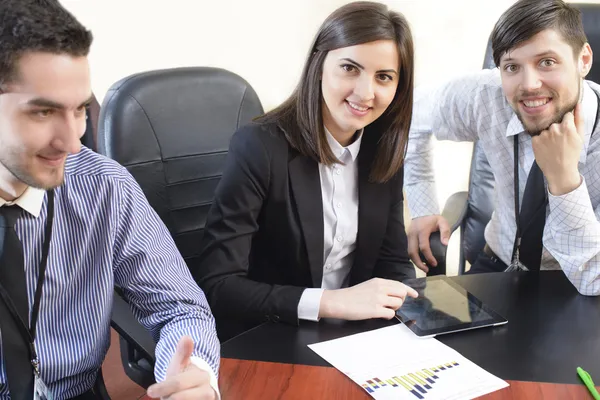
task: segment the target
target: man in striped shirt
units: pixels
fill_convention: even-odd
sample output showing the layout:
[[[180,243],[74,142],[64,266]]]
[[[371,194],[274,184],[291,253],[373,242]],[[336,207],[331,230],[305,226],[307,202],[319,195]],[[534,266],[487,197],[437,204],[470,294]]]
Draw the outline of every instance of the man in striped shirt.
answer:
[[[92,40],[91,33],[54,0],[0,0],[0,215],[10,209],[20,212],[13,229],[22,245],[22,266],[0,260],[0,265],[11,277],[24,273],[24,290],[31,313],[41,267],[46,225],[51,214],[51,236],[34,339],[34,355],[26,361],[39,361],[39,379],[35,381],[36,390],[45,385],[55,399],[94,399],[96,395],[91,390],[108,348],[113,288],[115,284],[121,287],[136,316],[157,341],[155,375],[159,383],[149,388],[148,393],[153,398],[174,396],[183,399],[213,399],[219,397],[216,377],[219,364],[219,345],[212,315],[203,293],[194,282],[167,229],[150,206],[132,176],[120,165],[81,146],[80,140],[86,125],[86,106],[92,94],[87,56]],[[28,365],[31,372],[11,380],[11,363],[5,360],[13,347],[1,346],[0,399],[33,398],[35,366]],[[8,338],[9,308],[0,297],[0,325],[3,345]],[[16,386],[29,381],[22,390]]]

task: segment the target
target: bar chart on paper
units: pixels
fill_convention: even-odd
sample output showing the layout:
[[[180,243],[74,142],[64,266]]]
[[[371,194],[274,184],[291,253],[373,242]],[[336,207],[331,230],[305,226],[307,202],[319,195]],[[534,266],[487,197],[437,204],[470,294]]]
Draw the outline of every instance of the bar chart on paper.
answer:
[[[310,348],[359,385],[372,397],[379,400],[448,400],[471,399],[507,387],[507,383],[484,370],[455,351],[433,338],[423,339],[416,336],[402,324],[330,341],[309,345]],[[378,343],[378,348],[385,348],[386,351],[374,351],[372,343]]]
[[[460,367],[459,362],[453,361],[451,362],[442,364],[405,373],[386,378],[373,377],[362,383],[362,387],[369,393],[376,393],[378,389],[386,390],[393,389],[396,395],[401,395],[397,392],[411,393],[414,397],[409,397],[423,400],[429,398],[428,395],[437,388],[439,392],[443,391],[443,381],[452,379],[452,374],[445,374],[444,371],[450,372],[454,368]]]

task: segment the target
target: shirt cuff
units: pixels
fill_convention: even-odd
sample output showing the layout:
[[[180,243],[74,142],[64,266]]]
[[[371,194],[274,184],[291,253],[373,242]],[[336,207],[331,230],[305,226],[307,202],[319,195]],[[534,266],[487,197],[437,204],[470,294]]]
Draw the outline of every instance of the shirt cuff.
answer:
[[[414,184],[404,185],[410,213],[412,219],[425,216],[434,215],[440,215],[440,208],[438,202],[435,182],[422,182]]]
[[[323,294],[324,290],[319,288],[306,288],[303,292],[298,305],[298,319],[313,321],[319,321],[319,315],[321,298]]]
[[[217,400],[221,399],[220,393],[218,385],[218,381],[215,373],[210,366],[206,361],[193,355],[190,359],[193,364],[197,367],[209,373],[210,379],[210,385],[214,390],[217,396]]]
[[[582,182],[579,187],[571,192],[560,196],[554,196],[548,191],[550,211],[548,223],[553,225],[557,224],[561,226],[561,230],[564,231],[579,229],[589,224],[597,221],[591,201],[587,185],[583,177]]]

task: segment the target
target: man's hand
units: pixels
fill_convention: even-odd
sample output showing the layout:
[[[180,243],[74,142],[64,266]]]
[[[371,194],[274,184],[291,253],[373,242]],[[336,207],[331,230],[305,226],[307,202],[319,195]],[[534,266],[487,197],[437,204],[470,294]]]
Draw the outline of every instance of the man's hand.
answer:
[[[450,234],[450,228],[446,219],[440,215],[431,215],[422,217],[414,218],[411,222],[408,233],[408,252],[411,259],[417,267],[427,273],[429,270],[428,266],[437,267],[437,261],[431,252],[430,243],[430,236],[433,232],[440,231],[440,235],[442,244],[448,245]],[[421,259],[419,252],[420,250],[426,260],[426,265]]]
[[[165,380],[148,388],[148,396],[152,398],[167,398],[170,400],[213,400],[217,398],[216,392],[210,384],[210,377],[208,373],[197,367],[191,362],[191,358],[194,345],[193,340],[188,336],[183,336],[177,345],[177,349],[168,367]]]
[[[395,315],[395,311],[400,308],[407,296],[415,298],[419,295],[415,290],[397,281],[375,278],[370,280],[351,287],[337,290],[325,290],[322,295],[319,313],[319,318],[333,318],[349,320],[361,320],[373,318],[377,318],[392,319]]]
[[[550,193],[556,196],[564,195],[576,189],[581,183],[581,178],[578,168],[578,164],[584,143],[585,127],[580,103],[578,103],[573,113],[566,113],[561,123],[555,123],[531,139],[536,161],[548,182]]]

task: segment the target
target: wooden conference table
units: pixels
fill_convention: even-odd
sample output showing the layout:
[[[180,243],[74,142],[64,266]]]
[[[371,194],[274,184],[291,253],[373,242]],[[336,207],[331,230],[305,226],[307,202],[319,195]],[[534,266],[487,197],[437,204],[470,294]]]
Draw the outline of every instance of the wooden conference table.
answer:
[[[507,325],[439,336],[439,340],[491,373],[509,382],[510,387],[485,396],[484,399],[593,399],[577,376],[576,369],[579,365],[600,381],[600,297],[580,296],[561,271],[550,271],[540,273],[498,273],[455,277],[451,278],[509,320]],[[303,399],[316,400],[323,399],[366,400],[371,397],[361,388],[309,349],[306,345],[392,325],[397,322],[374,320],[354,322],[323,320],[318,323],[302,321],[299,327],[278,323],[265,323],[222,344],[220,386],[223,400],[238,399]]]

